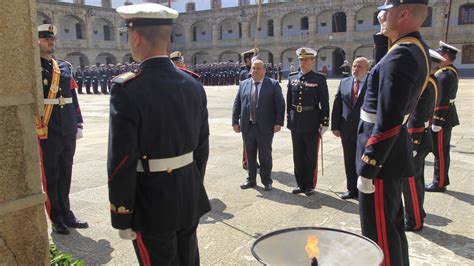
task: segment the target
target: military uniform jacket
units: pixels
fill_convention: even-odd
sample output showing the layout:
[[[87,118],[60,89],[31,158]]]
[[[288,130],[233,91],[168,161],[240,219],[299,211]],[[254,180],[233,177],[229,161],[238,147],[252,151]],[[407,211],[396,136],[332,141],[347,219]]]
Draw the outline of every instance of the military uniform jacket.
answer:
[[[64,106],[56,105],[53,106],[51,117],[48,124],[48,131],[50,135],[53,134],[65,136],[73,134],[76,134],[78,123],[83,123],[83,121],[76,93],[75,88],[71,87],[72,77],[71,69],[68,63],[62,60],[54,59],[57,61],[60,71],[59,87],[55,98],[72,98],[72,104],[65,104]],[[48,96],[51,84],[53,69],[52,62],[42,58],[41,59],[43,91],[44,98],[45,100]]]
[[[251,77],[250,72],[250,67],[248,66],[242,66],[239,73],[239,80],[242,81]]]
[[[358,175],[369,179],[380,178],[385,178],[393,176],[414,176],[414,170],[411,139],[406,124],[408,117],[415,107],[428,74],[429,64],[427,67],[428,53],[428,48],[421,39],[421,35],[417,32],[404,36],[417,39],[421,42],[425,53],[415,44],[403,43],[384,56],[378,64],[369,72],[367,89],[362,108],[362,111],[377,115],[375,123],[369,123],[362,120],[359,125],[356,164]]]
[[[305,133],[314,133],[319,131],[320,126],[329,126],[329,101],[328,88],[326,78],[323,74],[310,71],[305,74],[301,72],[290,73],[289,78],[287,94],[287,100],[288,128],[294,132]],[[296,106],[303,106],[300,108],[307,109],[305,108],[313,109],[300,112],[299,113]]]
[[[438,81],[439,93],[439,104],[435,107],[435,111],[433,119],[433,124],[437,126],[448,128],[453,127],[459,125],[459,120],[455,105],[455,101],[458,87],[458,70],[452,65],[440,68],[435,75]]]
[[[74,75],[74,77],[77,83],[82,83],[83,79],[83,73],[80,71],[76,71]]]
[[[206,95],[202,85],[189,75],[177,69],[168,58],[152,58],[143,62],[138,73],[127,72],[115,78],[111,89],[110,108],[110,120],[108,162],[109,190],[110,208],[113,227],[119,229],[131,228],[136,231],[149,232],[162,232],[173,231],[192,226],[202,215],[210,210],[210,204],[203,185],[203,180],[209,152],[209,133],[207,103]],[[194,162],[171,172],[149,172],[148,160],[176,157],[193,151]],[[140,159],[145,172],[137,172],[137,164]]]
[[[438,90],[437,81],[433,74],[429,80],[427,85],[419,99],[417,104],[408,121],[408,132],[410,133],[413,143],[413,148],[416,152],[418,150],[418,146],[423,142],[426,144],[431,144],[431,133],[424,131],[430,127],[434,109],[437,100]]]
[[[85,70],[83,73],[84,78],[84,82],[87,84],[90,84],[91,82],[91,71],[89,70]]]

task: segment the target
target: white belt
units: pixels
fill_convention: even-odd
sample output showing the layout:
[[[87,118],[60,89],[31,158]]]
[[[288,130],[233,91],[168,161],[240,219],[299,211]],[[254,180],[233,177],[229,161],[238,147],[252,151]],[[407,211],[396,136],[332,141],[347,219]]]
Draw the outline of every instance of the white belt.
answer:
[[[44,99],[44,104],[58,105],[62,105],[69,104],[73,103],[73,102],[72,98],[65,98],[59,97],[61,98],[49,99]]]
[[[451,99],[450,98],[449,103],[455,103],[455,100],[457,99]]]
[[[149,168],[150,172],[159,172],[166,171],[169,173],[174,170],[185,166],[192,163],[193,161],[193,152],[189,152],[189,153],[181,155],[176,157],[160,159],[152,159],[148,160]],[[137,172],[145,172],[143,168],[143,166],[141,160],[139,160],[138,163],[137,168]]]
[[[360,119],[366,122],[375,124],[377,119],[377,115],[372,113],[367,112],[363,110],[361,110],[360,117]],[[408,122],[409,114],[408,114],[404,116],[403,124],[406,124],[407,120]]]

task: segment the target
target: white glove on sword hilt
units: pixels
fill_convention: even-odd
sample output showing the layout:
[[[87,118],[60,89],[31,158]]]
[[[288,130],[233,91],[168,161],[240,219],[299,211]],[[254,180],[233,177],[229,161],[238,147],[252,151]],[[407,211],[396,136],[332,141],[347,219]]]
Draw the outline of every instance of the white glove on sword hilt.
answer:
[[[373,180],[365,178],[361,176],[359,176],[357,182],[357,187],[359,191],[365,194],[371,194],[375,192],[375,187],[373,184]]]
[[[326,131],[327,131],[328,127],[326,126],[320,126],[319,133],[320,131],[320,136],[323,136]]]
[[[431,127],[433,132],[437,132],[441,131],[442,127],[434,125],[432,125],[432,127]]]
[[[130,229],[119,229],[119,235],[121,239],[128,240],[135,240],[136,238],[136,234],[133,230],[129,228]]]

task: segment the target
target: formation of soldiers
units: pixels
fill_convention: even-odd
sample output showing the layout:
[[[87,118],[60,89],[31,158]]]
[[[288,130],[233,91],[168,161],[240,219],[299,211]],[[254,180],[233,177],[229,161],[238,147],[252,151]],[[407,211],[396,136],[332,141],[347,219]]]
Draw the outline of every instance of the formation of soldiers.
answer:
[[[199,74],[201,83],[206,86],[238,85],[239,85],[239,72],[246,66],[242,66],[237,62],[221,62],[217,63],[196,64],[193,69],[195,73]],[[271,78],[281,81],[282,75],[282,70],[281,63],[277,65],[270,63],[265,64],[266,71],[266,75]]]
[[[119,63],[115,65],[113,64],[104,64],[81,67],[77,67],[73,75],[75,80],[78,85],[78,94],[84,94],[83,88],[85,88],[85,92],[88,94],[109,94],[111,86],[111,82],[113,78],[123,73],[131,71],[135,71],[138,69],[139,65],[133,62],[134,63]],[[98,90],[100,85],[100,91]]]

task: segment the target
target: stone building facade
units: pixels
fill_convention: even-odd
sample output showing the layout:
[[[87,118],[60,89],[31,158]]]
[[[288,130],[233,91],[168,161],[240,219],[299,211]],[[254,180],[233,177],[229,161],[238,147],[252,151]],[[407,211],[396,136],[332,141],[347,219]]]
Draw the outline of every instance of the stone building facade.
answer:
[[[350,0],[341,1],[319,0],[303,0],[280,2],[266,0],[262,7],[260,27],[257,27],[257,19],[258,7],[247,1],[237,1],[239,6],[224,8],[219,0],[211,0],[211,10],[193,11],[192,7],[180,15],[173,27],[172,41],[174,50],[181,50],[188,65],[225,61],[241,61],[239,53],[254,47],[257,33],[261,57],[267,62],[282,63],[284,71],[288,71],[292,64],[297,66],[296,49],[302,46],[312,47],[318,51],[317,70],[337,76],[340,71],[339,67],[345,58],[350,61],[359,56],[372,57],[372,35],[379,27],[376,17],[376,7],[383,1],[377,0]],[[60,30],[58,38],[58,55],[64,57],[76,65],[125,62],[131,59],[127,46],[126,36],[119,33],[117,29],[123,22],[110,6],[110,1],[102,1],[103,7],[85,6],[81,0],[74,0],[75,4],[57,3],[53,0],[38,0],[38,22],[52,22],[58,25]],[[457,58],[455,64],[464,76],[474,76],[474,4],[468,0],[452,0],[448,42],[462,49],[462,53]],[[448,0],[430,0],[429,15],[421,32],[430,46],[437,47],[439,39],[444,41],[448,6]],[[182,1],[172,1],[177,4]]]

